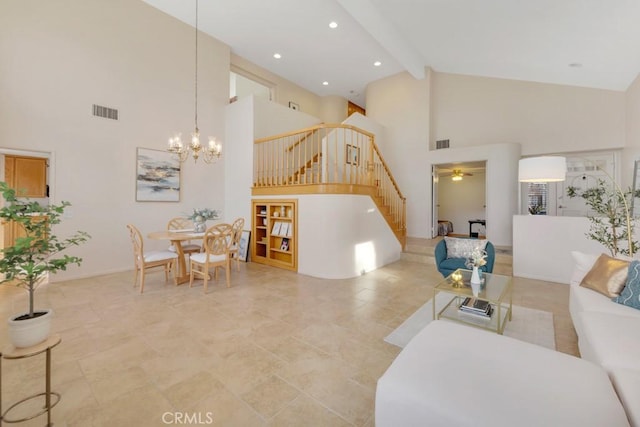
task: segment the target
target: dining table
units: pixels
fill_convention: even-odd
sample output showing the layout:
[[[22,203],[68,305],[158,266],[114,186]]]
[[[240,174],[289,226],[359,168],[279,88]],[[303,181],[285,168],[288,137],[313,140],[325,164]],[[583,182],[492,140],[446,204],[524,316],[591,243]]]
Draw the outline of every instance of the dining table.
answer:
[[[201,240],[204,236],[206,232],[196,232],[193,230],[172,230],[170,231],[165,230],[148,233],[148,238],[155,240],[169,240],[176,250],[176,254],[178,255],[178,270],[175,276],[175,284],[178,285],[185,283],[189,281],[189,276],[182,246],[182,242],[192,240]]]

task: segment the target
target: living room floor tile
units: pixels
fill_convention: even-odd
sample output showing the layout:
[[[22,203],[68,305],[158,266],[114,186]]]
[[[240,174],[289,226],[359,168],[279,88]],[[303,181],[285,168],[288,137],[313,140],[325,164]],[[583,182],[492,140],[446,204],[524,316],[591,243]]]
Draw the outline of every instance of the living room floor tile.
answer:
[[[343,280],[323,280],[257,264],[241,263],[241,271],[232,270],[232,288],[226,288],[223,280],[212,283],[205,296],[200,281],[195,289],[165,281],[163,272],[147,275],[144,295],[132,286],[132,271],[52,284],[39,289],[37,303],[49,305],[59,314],[53,325],[63,342],[53,350],[53,389],[62,393],[61,403],[52,410],[55,426],[118,425],[163,426],[163,412],[182,412],[201,417],[212,416],[213,425],[230,426],[356,426],[374,426],[375,384],[401,350],[382,340],[433,295],[433,285],[442,279],[434,266],[400,261],[361,276]],[[568,309],[568,286],[514,277],[514,304],[553,312],[557,350],[578,356],[577,340]],[[42,387],[42,359],[3,362],[3,407]],[[0,313],[7,317],[24,305],[24,298],[18,289],[0,286]],[[9,341],[5,323],[0,321],[0,343],[6,346]],[[43,416],[24,425],[43,425]]]

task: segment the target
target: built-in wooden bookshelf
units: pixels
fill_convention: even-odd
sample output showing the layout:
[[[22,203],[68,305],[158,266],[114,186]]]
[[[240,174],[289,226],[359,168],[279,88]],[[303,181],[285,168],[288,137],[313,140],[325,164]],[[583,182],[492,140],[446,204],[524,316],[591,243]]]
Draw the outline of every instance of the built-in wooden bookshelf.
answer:
[[[297,199],[265,199],[252,201],[252,231],[253,237],[251,245],[251,260],[256,262],[287,269],[297,271]]]

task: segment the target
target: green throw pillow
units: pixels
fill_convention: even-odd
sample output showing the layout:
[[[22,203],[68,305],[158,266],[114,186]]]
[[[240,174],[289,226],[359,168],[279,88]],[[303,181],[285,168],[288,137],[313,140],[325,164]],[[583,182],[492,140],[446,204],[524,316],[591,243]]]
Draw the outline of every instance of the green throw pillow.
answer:
[[[640,261],[631,261],[629,266],[626,284],[620,295],[612,299],[614,302],[638,309],[640,310]]]

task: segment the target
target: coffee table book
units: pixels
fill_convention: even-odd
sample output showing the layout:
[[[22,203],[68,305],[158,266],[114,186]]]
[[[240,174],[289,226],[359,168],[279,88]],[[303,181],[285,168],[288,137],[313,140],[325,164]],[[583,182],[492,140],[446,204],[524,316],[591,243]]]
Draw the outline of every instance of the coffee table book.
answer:
[[[493,312],[493,308],[494,307],[490,306],[489,307],[486,312],[485,312],[474,310],[469,309],[462,306],[459,307],[459,312],[463,314],[467,314],[473,316],[484,319],[491,319]]]
[[[485,317],[490,318],[493,311],[493,308],[490,302],[471,297],[466,297],[458,307],[460,311],[466,313],[473,314]]]

